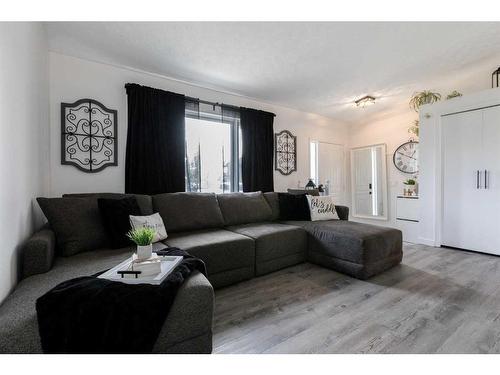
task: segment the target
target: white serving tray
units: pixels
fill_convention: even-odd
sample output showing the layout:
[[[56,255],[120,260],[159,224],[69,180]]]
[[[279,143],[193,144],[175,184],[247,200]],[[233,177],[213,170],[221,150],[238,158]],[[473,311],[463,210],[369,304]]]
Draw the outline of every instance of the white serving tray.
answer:
[[[145,284],[158,285],[167,278],[177,265],[179,265],[184,258],[181,256],[162,256],[160,257],[153,253],[153,258],[156,257],[161,258],[161,272],[156,275],[144,276],[138,275],[137,278],[129,276],[127,277],[123,277],[116,273],[119,271],[128,270],[131,263],[137,257],[134,255],[106,272],[98,276],[99,278],[131,284]]]

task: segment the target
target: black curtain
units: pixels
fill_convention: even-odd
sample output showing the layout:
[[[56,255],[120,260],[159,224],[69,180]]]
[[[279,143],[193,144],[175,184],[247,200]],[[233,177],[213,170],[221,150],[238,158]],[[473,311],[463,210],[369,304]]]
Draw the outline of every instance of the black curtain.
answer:
[[[259,191],[268,192],[274,190],[273,175],[273,139],[274,135],[273,128],[274,114],[267,112],[242,107],[240,110],[240,115],[242,139],[242,180],[244,192]]]
[[[137,194],[152,194],[185,191],[185,96],[135,84],[125,84],[128,100],[128,126],[125,174],[125,192]]]

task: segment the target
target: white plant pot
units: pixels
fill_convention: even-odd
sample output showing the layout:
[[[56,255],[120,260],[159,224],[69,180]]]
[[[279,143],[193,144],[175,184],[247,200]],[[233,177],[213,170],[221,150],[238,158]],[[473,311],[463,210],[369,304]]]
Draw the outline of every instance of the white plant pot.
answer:
[[[152,257],[152,244],[148,244],[150,245],[142,246],[137,245],[137,259],[140,260],[144,260],[148,259]]]

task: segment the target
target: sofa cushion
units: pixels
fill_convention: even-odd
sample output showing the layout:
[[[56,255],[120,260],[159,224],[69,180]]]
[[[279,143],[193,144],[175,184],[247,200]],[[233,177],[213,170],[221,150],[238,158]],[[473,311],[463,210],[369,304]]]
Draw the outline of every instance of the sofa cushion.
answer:
[[[310,214],[309,205],[305,194],[298,195],[286,193],[278,193],[279,206],[280,216],[280,220],[310,220]]]
[[[342,220],[333,220],[329,221],[285,221],[284,223],[289,224],[298,225],[304,228],[309,234],[308,243],[308,247],[309,253],[313,252],[359,264],[369,264],[378,262],[386,258],[394,257],[402,253],[402,232],[396,229]]]
[[[89,198],[87,197],[98,199],[98,198],[115,199],[120,199],[131,196],[136,197],[137,202],[141,210],[141,215],[149,215],[153,214],[152,199],[150,195],[134,194],[112,193],[75,193],[73,194],[64,194],[63,197],[76,198]]]
[[[307,235],[303,228],[296,226],[277,223],[253,223],[236,226],[230,226],[225,229],[227,229],[246,236],[252,238],[255,242],[256,270],[257,275],[264,274],[260,270],[260,264],[279,258],[283,258],[296,254],[301,254],[299,261],[304,261],[307,247]],[[279,264],[280,268],[272,269],[265,268],[267,273],[292,264]]]
[[[182,192],[180,193],[166,193],[152,196],[154,210],[161,215],[168,233],[221,227],[225,224],[223,218],[215,193],[188,193]]]
[[[110,239],[110,246],[113,248],[122,248],[131,245],[131,240],[127,237],[127,233],[131,230],[130,215],[140,215],[141,211],[136,198],[132,196],[119,199],[98,198],[98,206],[105,229]]]
[[[217,197],[224,220],[225,226],[266,221],[272,219],[272,210],[261,192],[238,193],[218,194]]]
[[[262,194],[264,195],[264,197],[271,208],[272,212],[271,219],[273,221],[278,220],[280,216],[279,206],[279,202],[278,193],[274,192],[266,192]]]
[[[206,263],[209,280],[211,275],[225,271],[248,267],[254,267],[255,261],[255,253],[254,242],[251,238],[223,229],[206,229],[191,232],[173,233],[164,241],[167,245],[180,248],[201,259]]]
[[[105,231],[98,208],[97,199],[91,198],[36,198],[39,204],[56,236],[57,249],[61,256],[70,256],[85,251],[94,250],[102,247],[106,247],[108,243],[108,238]]]
[[[310,210],[311,221],[334,220],[339,220],[333,200],[331,196],[317,196],[306,195],[308,202]]]

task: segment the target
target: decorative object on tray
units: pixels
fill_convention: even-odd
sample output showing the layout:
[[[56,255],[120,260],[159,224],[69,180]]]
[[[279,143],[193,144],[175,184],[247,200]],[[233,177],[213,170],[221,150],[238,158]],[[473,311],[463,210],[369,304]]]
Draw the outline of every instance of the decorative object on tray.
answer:
[[[109,109],[97,101],[92,99],[81,99],[73,103],[61,103],[61,163],[64,165],[72,165],[84,172],[91,173],[99,172],[108,166],[117,166],[117,111]]]
[[[132,229],[135,229],[144,227],[153,229],[155,231],[155,235],[152,242],[155,243],[163,240],[168,237],[164,223],[159,213],[153,213],[155,214],[144,216],[137,216],[131,215],[129,216],[130,222]]]
[[[275,170],[277,170],[284,175],[288,175],[297,170],[297,163],[296,156],[297,158],[296,147],[296,136],[293,136],[288,130],[284,130],[279,133],[275,133]]]
[[[492,88],[499,87],[500,73],[500,67],[494,71],[491,76]]]
[[[317,197],[309,195],[306,196],[309,205],[311,221],[330,220],[339,220],[339,217],[336,211],[332,196],[321,196]]]
[[[393,155],[393,162],[395,167],[400,171],[404,173],[410,174],[414,174],[418,173],[418,148],[419,142],[412,140],[404,143],[398,147],[395,151]]]
[[[155,238],[156,232],[154,229],[146,227],[138,227],[140,228],[135,228],[129,231],[127,235],[137,246],[137,260],[143,260],[151,258],[152,254],[152,247],[153,239]]]

